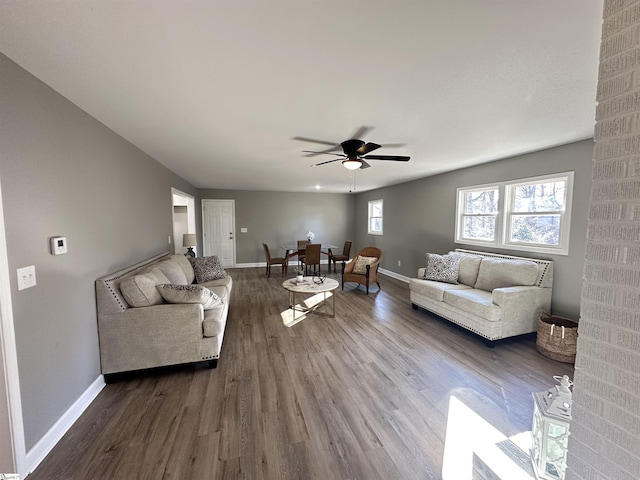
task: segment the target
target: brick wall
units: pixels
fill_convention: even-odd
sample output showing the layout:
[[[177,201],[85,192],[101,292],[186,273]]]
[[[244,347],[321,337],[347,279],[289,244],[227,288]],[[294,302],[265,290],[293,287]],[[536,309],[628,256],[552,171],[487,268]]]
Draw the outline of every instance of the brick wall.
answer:
[[[640,0],[605,0],[596,117],[593,181],[590,204],[576,367],[567,480],[638,480],[640,476]]]

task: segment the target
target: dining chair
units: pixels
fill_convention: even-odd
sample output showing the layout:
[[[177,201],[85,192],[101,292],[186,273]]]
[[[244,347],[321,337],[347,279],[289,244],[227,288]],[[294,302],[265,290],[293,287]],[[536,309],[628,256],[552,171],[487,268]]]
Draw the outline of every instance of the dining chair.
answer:
[[[297,244],[298,248],[296,254],[298,257],[298,263],[300,266],[305,255],[306,247],[306,246],[310,244],[310,241],[306,240],[297,240]]]
[[[374,282],[378,285],[378,289],[381,288],[377,278],[377,270],[383,255],[381,250],[376,247],[371,246],[361,249],[350,262],[342,264],[342,290],[344,290],[344,284],[348,282],[355,282],[365,286],[367,295],[369,292],[369,286]]]
[[[310,243],[306,245],[305,254],[302,259],[302,262],[305,266],[305,274],[309,273],[308,272],[308,266],[311,265],[313,266],[318,265],[318,273],[320,270],[321,244],[310,244]]]
[[[282,270],[283,274],[286,274],[287,268],[287,260],[282,257],[271,257],[269,247],[264,242],[263,244],[266,260],[266,271],[265,275],[270,278],[271,269],[271,265],[282,265]]]
[[[345,241],[343,249],[342,254],[335,254],[331,253],[329,257],[329,272],[331,267],[331,262],[333,262],[334,268],[334,273],[336,273],[336,262],[341,261],[345,262],[349,260],[350,251],[352,246],[352,241]]]

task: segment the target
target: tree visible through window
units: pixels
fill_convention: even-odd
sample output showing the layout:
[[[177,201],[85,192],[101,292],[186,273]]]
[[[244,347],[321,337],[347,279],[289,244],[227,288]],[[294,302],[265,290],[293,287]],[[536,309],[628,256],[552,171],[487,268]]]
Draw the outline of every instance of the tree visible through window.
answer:
[[[570,224],[570,213],[573,179],[573,171],[560,174],[481,186],[458,189],[456,242],[480,245],[491,245],[511,249],[567,254]]]
[[[383,233],[383,200],[368,201],[368,233],[382,235]]]

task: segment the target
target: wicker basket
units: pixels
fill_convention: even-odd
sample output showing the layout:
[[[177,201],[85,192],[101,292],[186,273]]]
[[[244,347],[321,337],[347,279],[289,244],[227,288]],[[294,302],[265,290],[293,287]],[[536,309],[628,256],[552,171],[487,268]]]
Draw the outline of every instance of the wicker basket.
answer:
[[[538,351],[543,355],[554,360],[566,363],[574,363],[575,361],[578,332],[578,323],[574,320],[566,318],[555,316],[542,312],[539,317],[538,324],[536,346]]]

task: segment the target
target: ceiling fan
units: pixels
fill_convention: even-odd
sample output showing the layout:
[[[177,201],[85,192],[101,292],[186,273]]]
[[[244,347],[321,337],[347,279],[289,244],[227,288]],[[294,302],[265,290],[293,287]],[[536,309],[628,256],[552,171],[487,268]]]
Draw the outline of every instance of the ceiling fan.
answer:
[[[343,141],[339,144],[301,137],[294,137],[295,140],[308,141],[332,146],[332,148],[321,151],[302,151],[313,156],[320,154],[336,155],[338,158],[318,163],[311,165],[314,167],[338,161],[341,161],[344,167],[350,170],[363,169],[371,167],[367,160],[376,160],[399,161],[405,162],[410,160],[410,156],[380,155],[367,155],[371,152],[383,146],[370,142],[365,142],[357,138],[365,134],[372,127],[362,127],[356,131],[351,139]],[[387,144],[386,147],[397,146],[402,146],[402,144]],[[344,153],[332,153],[341,148]]]

